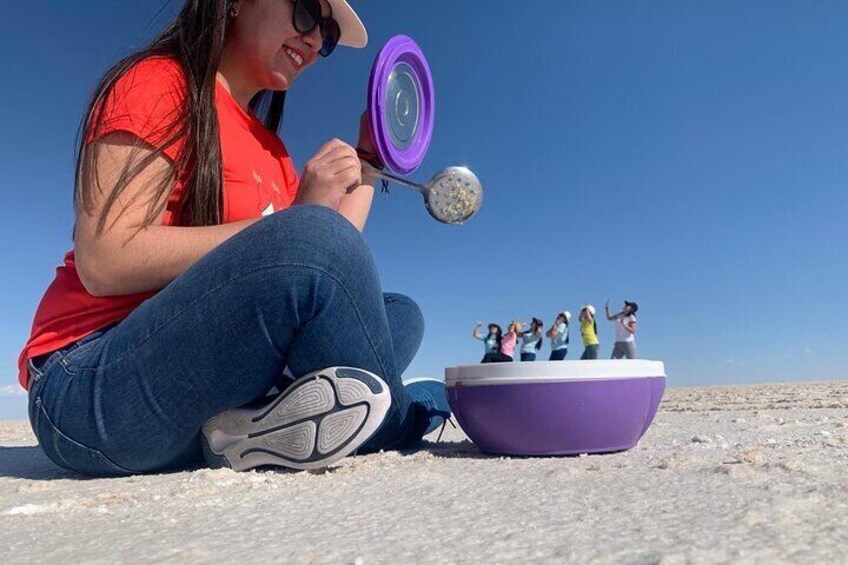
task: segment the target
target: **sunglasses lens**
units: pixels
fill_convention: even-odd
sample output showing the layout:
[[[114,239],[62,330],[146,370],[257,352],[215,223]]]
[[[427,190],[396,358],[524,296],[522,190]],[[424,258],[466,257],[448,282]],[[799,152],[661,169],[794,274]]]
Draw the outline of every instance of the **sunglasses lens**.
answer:
[[[315,0],[296,0],[293,12],[293,24],[297,32],[304,34],[310,33],[321,19],[320,6],[319,2]]]
[[[322,21],[321,27],[322,45],[320,52],[321,56],[326,57],[332,53],[338,43],[340,36],[340,29],[338,24],[335,19],[330,18]]]

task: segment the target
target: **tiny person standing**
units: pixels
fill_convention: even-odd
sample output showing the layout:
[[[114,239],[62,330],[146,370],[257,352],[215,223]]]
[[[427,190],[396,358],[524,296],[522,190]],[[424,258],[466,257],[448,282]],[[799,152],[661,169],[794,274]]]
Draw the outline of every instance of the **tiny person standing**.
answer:
[[[625,301],[623,309],[614,315],[610,315],[609,300],[607,300],[605,307],[607,319],[615,324],[615,342],[612,354],[610,359],[619,359],[623,358],[636,359],[636,346],[635,342],[636,324],[636,319],[635,314],[638,309],[638,305],[635,302]]]
[[[522,346],[520,352],[520,358],[522,362],[536,361],[537,351],[541,349],[543,337],[542,334],[543,323],[540,319],[533,317],[528,331],[522,331],[523,323],[518,326],[518,336],[522,338]]]
[[[488,332],[485,336],[481,335],[479,331],[483,326],[483,321],[478,321],[472,335],[477,340],[483,341],[484,345],[484,356],[480,363],[496,362],[501,354],[502,330],[498,324],[492,323],[488,324]]]
[[[554,361],[564,360],[567,354],[569,339],[569,324],[571,317],[571,312],[567,311],[563,311],[557,315],[555,322],[545,334],[551,339],[551,352],[549,360]]]
[[[598,358],[599,344],[599,340],[597,336],[597,326],[595,318],[595,307],[589,304],[587,304],[582,307],[579,318],[582,339],[584,347],[584,351],[581,357],[582,360],[594,360]]]
[[[509,325],[506,332],[503,336],[501,344],[501,348],[502,360],[505,362],[512,362],[514,359],[514,352],[517,342],[518,335],[521,329],[521,323],[514,319]]]

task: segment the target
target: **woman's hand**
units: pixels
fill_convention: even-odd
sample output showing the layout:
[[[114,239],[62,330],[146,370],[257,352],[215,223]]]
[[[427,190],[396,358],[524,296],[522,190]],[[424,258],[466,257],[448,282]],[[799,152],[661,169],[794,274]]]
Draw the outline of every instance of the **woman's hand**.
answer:
[[[315,204],[325,206],[337,210],[342,199],[347,193],[362,184],[362,166],[354,148],[338,139],[333,139],[323,145],[313,157],[306,163],[295,203],[300,204]]]
[[[614,315],[611,314],[610,305],[610,300],[607,300],[605,304],[605,313],[608,320],[611,321],[615,319],[620,313],[620,312]]]

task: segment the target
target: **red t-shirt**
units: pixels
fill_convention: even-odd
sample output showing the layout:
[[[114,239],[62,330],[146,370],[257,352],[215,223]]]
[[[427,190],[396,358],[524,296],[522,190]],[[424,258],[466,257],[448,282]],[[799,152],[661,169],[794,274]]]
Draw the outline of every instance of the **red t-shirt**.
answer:
[[[223,223],[259,217],[290,206],[297,192],[298,176],[283,142],[253,115],[245,112],[220,83],[216,83],[216,106],[219,122],[223,178]],[[81,283],[72,251],[65,255],[64,264],[57,269],[55,278],[45,293],[36,312],[30,337],[19,357],[19,381],[24,388],[28,388],[27,360],[59,349],[99,329],[122,320],[154,292],[121,296],[96,297],[89,294]],[[185,80],[180,65],[172,58],[154,57],[140,62],[121,77],[107,100],[103,123],[96,131],[86,131],[85,141],[89,143],[104,135],[118,131],[129,132],[154,147],[161,147],[167,136],[166,128],[178,115],[185,98]],[[183,187],[177,179],[164,214],[163,225],[175,225],[179,220]],[[175,161],[181,149],[181,143],[176,143],[162,151],[169,158]]]

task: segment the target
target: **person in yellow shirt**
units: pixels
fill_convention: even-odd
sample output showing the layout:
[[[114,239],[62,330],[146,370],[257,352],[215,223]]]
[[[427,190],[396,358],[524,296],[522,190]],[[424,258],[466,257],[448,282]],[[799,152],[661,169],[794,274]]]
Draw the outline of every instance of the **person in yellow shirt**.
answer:
[[[589,304],[587,304],[582,307],[579,318],[582,339],[584,347],[584,351],[580,359],[584,360],[597,359],[599,350],[599,341],[597,335],[597,326],[595,318],[595,307]]]

